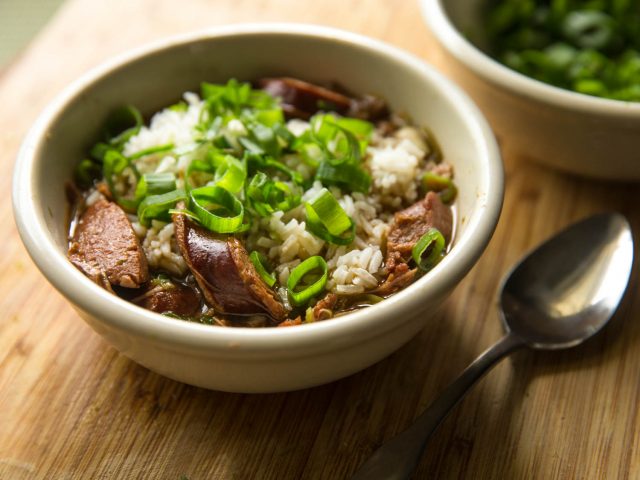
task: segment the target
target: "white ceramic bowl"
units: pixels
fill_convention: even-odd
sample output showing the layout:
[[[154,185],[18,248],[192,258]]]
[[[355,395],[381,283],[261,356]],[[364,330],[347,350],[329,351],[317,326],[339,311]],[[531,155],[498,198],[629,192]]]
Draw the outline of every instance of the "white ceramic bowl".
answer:
[[[268,392],[292,390],[321,384],[352,374],[387,356],[415,335],[479,257],[493,233],[501,207],[503,192],[502,166],[494,137],[478,109],[460,90],[420,60],[380,42],[346,32],[305,25],[250,25],[229,27],[172,38],[122,56],[85,75],[61,94],[41,115],[24,142],[15,169],[13,189],[14,211],[21,237],[38,268],[99,334],[126,356],[156,372],[176,380],[211,389],[239,392]],[[395,110],[409,112],[417,123],[432,128],[448,160],[454,165],[459,189],[457,235],[451,253],[427,275],[403,291],[377,305],[329,321],[287,328],[245,329],[201,325],[168,318],[143,309],[114,296],[90,281],[67,260],[67,207],[63,185],[71,176],[73,167],[96,138],[108,111],[122,104],[135,104],[147,115],[176,100],[184,91],[197,89],[201,81],[223,82],[233,77],[248,81],[266,75],[289,75],[320,82],[337,80],[357,92],[374,92],[383,95]]]
[[[637,145],[640,138],[640,102],[624,102],[593,97],[558,88],[527,77],[504,66],[483,52],[482,48],[486,43],[483,33],[482,9],[487,0],[421,0],[424,19],[445,52],[447,73],[470,94],[486,115],[505,148],[549,166],[590,177],[621,180],[640,180],[640,150]],[[470,42],[461,32],[469,35],[477,45]]]

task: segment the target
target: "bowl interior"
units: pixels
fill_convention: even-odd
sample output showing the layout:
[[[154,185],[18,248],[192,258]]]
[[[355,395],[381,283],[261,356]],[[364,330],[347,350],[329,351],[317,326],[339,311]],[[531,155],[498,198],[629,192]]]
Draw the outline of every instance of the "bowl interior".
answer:
[[[52,246],[55,262],[66,262],[68,211],[63,185],[72,177],[73,168],[97,140],[104,121],[110,111],[125,104],[135,105],[147,116],[179,99],[184,91],[198,91],[200,82],[224,82],[233,77],[242,80],[252,80],[265,76],[288,75],[320,83],[336,81],[354,92],[379,94],[388,101],[394,111],[408,113],[417,125],[426,126],[433,132],[443,151],[445,159],[453,165],[458,189],[456,246],[468,243],[465,268],[458,268],[458,281],[484,247],[495,225],[502,197],[502,177],[497,150],[491,134],[475,106],[462,94],[431,69],[409,56],[382,44],[357,37],[306,34],[289,30],[277,32],[243,32],[231,35],[202,35],[165,42],[158,47],[142,50],[98,69],[69,88],[44,114],[26,142],[19,162],[14,189],[28,189],[27,213],[34,218],[18,220],[26,225],[44,225],[42,239],[33,237],[32,241],[45,242],[39,247],[43,252]],[[30,251],[42,269],[42,263],[32,247]],[[55,286],[61,288],[47,271],[43,269]],[[21,193],[14,193],[20,205]],[[488,219],[482,218],[489,209]]]

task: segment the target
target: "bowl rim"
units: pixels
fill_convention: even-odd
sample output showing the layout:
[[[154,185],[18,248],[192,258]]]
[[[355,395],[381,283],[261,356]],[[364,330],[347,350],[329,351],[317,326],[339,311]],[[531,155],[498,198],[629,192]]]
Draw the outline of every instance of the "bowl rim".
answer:
[[[420,0],[421,9],[424,20],[439,42],[453,57],[486,80],[499,86],[507,91],[544,103],[553,105],[559,108],[597,115],[606,115],[637,120],[640,115],[640,102],[632,102],[592,96],[565,89],[536,80],[509,68],[488,55],[468,40],[454,25],[451,21],[444,5],[449,0]]]
[[[350,32],[324,26],[286,23],[253,23],[223,26],[168,37],[125,52],[90,70],[63,90],[43,111],[27,135],[18,153],[13,175],[12,194],[14,216],[21,238],[34,262],[51,284],[79,310],[94,317],[108,329],[127,332],[173,349],[194,352],[211,356],[249,354],[288,357],[314,354],[323,351],[346,347],[386,333],[407,321],[393,314],[396,308],[406,311],[421,308],[421,299],[444,297],[466,274],[481,255],[493,234],[502,208],[504,183],[502,162],[495,138],[481,112],[465,93],[421,59],[381,41]],[[153,54],[194,43],[222,38],[265,35],[315,39],[320,42],[339,42],[356,51],[361,50],[399,62],[422,77],[449,98],[470,129],[475,144],[480,145],[479,191],[484,194],[482,203],[467,221],[465,234],[456,243],[449,254],[427,275],[379,304],[331,320],[287,328],[267,328],[263,329],[233,328],[179,321],[138,307],[108,292],[91,281],[69,262],[67,256],[58,250],[38,207],[34,169],[40,148],[49,128],[72,100],[112,72]],[[388,318],[397,318],[397,322],[390,322]]]

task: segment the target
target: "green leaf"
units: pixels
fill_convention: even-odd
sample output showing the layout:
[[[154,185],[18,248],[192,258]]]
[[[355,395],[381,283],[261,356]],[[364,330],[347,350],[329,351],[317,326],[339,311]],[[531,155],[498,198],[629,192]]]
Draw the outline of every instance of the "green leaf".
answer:
[[[137,108],[127,105],[113,111],[108,117],[105,123],[105,132],[104,130],[105,139],[111,146],[120,147],[130,138],[139,132],[143,124],[143,117]]]

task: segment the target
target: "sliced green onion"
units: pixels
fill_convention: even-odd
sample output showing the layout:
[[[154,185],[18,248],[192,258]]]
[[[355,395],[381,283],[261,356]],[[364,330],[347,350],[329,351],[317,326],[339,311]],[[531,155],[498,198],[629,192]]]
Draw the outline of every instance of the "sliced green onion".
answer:
[[[193,213],[187,209],[182,209],[172,208],[168,210],[168,214],[171,215],[175,214],[182,215],[183,215],[192,220],[198,223],[199,223],[199,218]],[[185,193],[185,198],[187,198],[186,194]]]
[[[103,162],[105,154],[113,147],[108,144],[103,142],[99,142],[93,146],[90,152],[90,156],[94,159],[99,162]]]
[[[279,108],[277,101],[266,92],[259,90],[252,90],[250,83],[243,83],[239,82],[235,79],[231,79],[224,85],[220,85],[205,83],[201,84],[202,97],[205,101],[205,109],[211,118],[218,116],[227,116],[231,114],[237,116],[249,109],[260,112],[270,112],[260,119],[266,122],[273,121],[282,118],[281,114],[276,119],[276,114],[272,111]]]
[[[315,178],[324,185],[332,185],[348,191],[356,191],[364,193],[368,193],[371,185],[371,176],[358,165],[347,163],[343,163],[335,165],[328,162],[324,162],[319,165]]]
[[[245,125],[250,135],[238,138],[238,140],[245,150],[251,153],[260,155],[267,154],[275,157],[279,157],[283,147],[288,147],[295,137],[284,127],[281,124],[283,117],[281,109],[279,108],[275,110],[263,111],[254,112],[250,117],[248,114],[243,116]]]
[[[424,271],[428,271],[431,269],[441,260],[445,245],[445,239],[439,230],[435,228],[430,228],[418,241],[414,246],[412,250],[412,257],[418,267]]]
[[[291,142],[291,148],[299,153],[307,164],[314,166],[324,163],[328,163],[335,166],[346,164],[350,164],[358,168],[374,126],[370,123],[357,119],[337,117],[331,114],[317,114],[310,119],[311,127],[301,135]]]
[[[373,123],[363,120],[354,118],[346,117],[340,117],[338,118],[334,118],[335,123],[340,127],[350,132],[354,135],[360,140],[368,140],[372,133],[374,129]]]
[[[267,192],[266,198],[268,203],[274,207],[276,211],[281,211],[286,212],[300,204],[300,195],[296,192],[287,184],[283,182],[275,181],[271,185]]]
[[[259,215],[264,217],[270,215],[276,211],[281,211],[286,212],[297,206],[300,202],[300,195],[285,183],[271,180],[262,172],[257,172],[251,180],[246,190],[246,196],[253,210]]]
[[[157,195],[150,195],[143,199],[138,206],[137,212],[138,220],[142,225],[149,226],[152,220],[155,219],[167,222],[171,220],[170,215],[177,202],[187,200],[186,193],[181,188],[170,192]]]
[[[362,154],[366,145],[363,147],[356,137],[348,130],[338,126],[339,133],[334,137],[331,152],[334,156],[329,160],[331,163],[338,164],[346,161],[350,161],[359,164],[362,158]]]
[[[247,187],[247,196],[249,199],[262,202],[265,201],[265,196],[263,192],[264,188],[268,183],[270,181],[266,174],[262,172],[257,172],[252,178]]]
[[[224,155],[219,158],[213,181],[215,185],[219,186],[232,193],[237,193],[243,188],[247,173],[243,163],[237,159],[229,155]]]
[[[280,138],[284,142],[285,146],[291,145],[295,140],[296,137],[289,130],[286,126],[280,122],[273,125],[273,129],[279,139]],[[282,110],[279,111],[282,112]]]
[[[335,122],[335,116],[328,114],[315,114],[310,120],[310,133],[314,134],[315,138],[325,144],[332,140],[338,132],[337,126]]]
[[[173,111],[180,112],[186,112],[188,109],[188,104],[184,101],[181,100],[175,104],[172,105],[168,107],[168,109]]]
[[[249,174],[251,175],[255,174],[258,170],[265,170],[272,169],[283,174],[293,181],[296,185],[304,185],[304,180],[301,174],[293,170],[283,163],[267,155],[249,152],[245,152],[244,158]]]
[[[255,120],[264,125],[268,127],[273,128],[278,133],[275,129],[276,126],[281,125],[284,121],[284,117],[282,109],[279,107],[270,109],[259,110],[254,113]]]
[[[129,160],[118,151],[114,149],[110,149],[105,153],[103,163],[103,175],[106,181],[110,191],[117,203],[126,210],[132,212],[136,210],[139,200],[135,198],[129,198],[117,191],[113,178],[123,174],[126,168],[131,168],[135,176],[139,176],[135,166],[131,164]]]
[[[125,106],[113,111],[108,117],[105,123],[105,135],[108,142],[112,145],[116,145],[121,146],[130,138],[139,132],[143,124],[143,117],[137,108],[130,106]]]
[[[248,102],[249,106],[254,109],[260,111],[279,109],[281,110],[278,100],[265,91],[257,89],[258,90],[250,90]]]
[[[307,212],[307,218],[306,229],[315,236],[329,243],[337,245],[350,245],[353,241],[355,237],[356,224],[353,221],[347,233],[339,236],[330,234],[322,223],[310,220],[308,210]]]
[[[267,200],[269,195],[267,189],[270,183],[266,175],[259,171],[251,180],[246,191],[246,195],[252,208],[259,215],[264,217],[270,215],[276,211],[274,206],[270,205]]]
[[[328,275],[328,267],[326,262],[321,256],[312,256],[301,263],[291,271],[287,283],[287,290],[293,304],[297,306],[301,306],[307,304],[311,299],[315,297],[323,291],[327,281]],[[316,273],[320,277],[311,284],[301,289],[298,288],[304,277],[311,273]]]
[[[284,174],[296,184],[299,185],[303,185],[304,181],[301,174],[295,171],[288,167],[284,164],[272,158],[266,158],[264,161],[264,168],[272,168]]]
[[[580,93],[597,96],[606,96],[607,88],[603,81],[598,80],[588,79],[578,79],[572,86],[573,90]]]
[[[122,173],[130,164],[129,160],[121,154],[121,153],[114,149],[110,149],[105,153],[104,158],[104,165],[103,163],[104,175],[109,183],[110,175],[117,175]]]
[[[272,129],[258,122],[251,122],[247,125],[253,141],[265,152],[270,155],[279,156],[280,150],[276,135]]]
[[[313,167],[317,167],[326,157],[325,151],[316,143],[312,139],[308,129],[305,133],[295,139],[291,148],[299,154],[304,162],[305,163]]]
[[[322,189],[311,201],[305,202],[306,218],[306,229],[316,236],[330,243],[340,245],[348,245],[352,243],[355,237],[355,224],[327,189]]]
[[[239,137],[238,141],[245,151],[253,154],[262,155],[266,153],[263,148],[254,141],[247,137]]]
[[[135,193],[136,198],[142,199],[150,195],[155,195],[170,192],[176,189],[176,178],[174,174],[166,172],[167,173],[152,173],[143,175],[138,182]]]
[[[307,216],[312,217],[314,221],[320,221],[332,235],[339,235],[351,227],[352,221],[332,194],[324,187],[313,199],[305,203],[305,207],[307,211]]]
[[[193,181],[193,177],[195,173],[205,174],[206,181],[197,182],[201,184],[201,185],[214,178],[216,168],[209,160],[194,159],[190,163],[185,172],[185,188],[188,192],[191,188],[195,188],[198,186]]]
[[[327,159],[330,163],[337,164],[345,162],[350,162],[359,163],[361,159],[361,146],[359,141],[350,130],[339,125],[336,119],[333,115],[315,115],[311,120],[311,127],[309,130],[312,138],[317,142],[327,155]]]
[[[576,10],[571,12],[565,17],[561,26],[562,31],[566,38],[579,47],[582,48],[601,50],[610,45],[615,39],[616,22],[609,15],[604,12],[595,10]]]
[[[430,172],[426,172],[422,178],[422,184],[426,191],[431,191],[438,192],[443,203],[448,204],[454,200],[457,194],[457,188],[451,179]]]
[[[268,261],[264,255],[257,251],[252,251],[249,257],[256,270],[262,279],[269,287],[273,287],[276,282],[275,276],[267,270]]]
[[[193,189],[189,193],[189,201],[190,209],[198,218],[200,222],[205,228],[218,233],[232,233],[244,230],[243,226],[244,208],[241,202],[232,194],[223,188],[218,186],[207,186]]]
[[[156,146],[141,150],[129,156],[129,160],[134,160],[153,154],[161,153],[170,151],[174,149],[174,144],[172,143]]]
[[[198,123],[195,126],[194,130],[200,134],[196,137],[201,141],[211,141],[215,143],[224,138],[221,130],[223,125],[223,117],[219,116],[211,119],[209,114],[206,108],[202,108],[200,112]]]
[[[83,188],[89,188],[93,184],[95,180],[101,176],[102,172],[101,166],[94,161],[89,159],[83,159],[76,167],[74,173],[74,179],[79,186]]]
[[[217,85],[204,82],[201,86],[202,93],[202,97],[210,103],[209,107],[219,113],[223,113],[227,109],[232,111],[238,113],[243,106],[248,106],[251,92],[251,85],[247,83],[240,83],[235,79],[231,79],[224,85]]]
[[[191,189],[203,184],[219,186],[230,192],[235,193],[239,192],[243,188],[247,175],[246,168],[243,162],[230,155],[222,153],[217,150],[211,150],[208,154],[206,159],[196,159],[191,162],[187,168],[185,174],[185,186],[187,190]],[[194,182],[194,174],[200,174],[198,179],[198,176]]]

